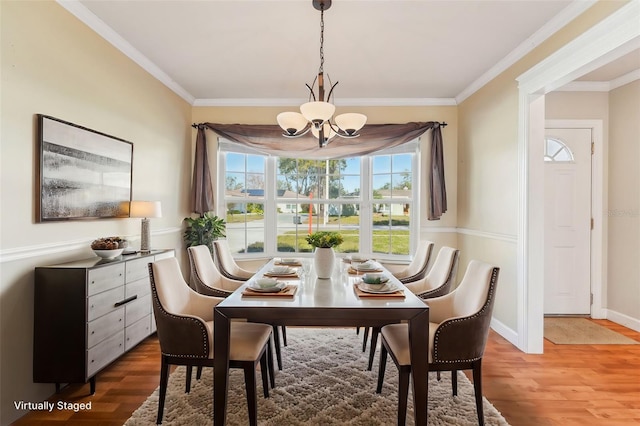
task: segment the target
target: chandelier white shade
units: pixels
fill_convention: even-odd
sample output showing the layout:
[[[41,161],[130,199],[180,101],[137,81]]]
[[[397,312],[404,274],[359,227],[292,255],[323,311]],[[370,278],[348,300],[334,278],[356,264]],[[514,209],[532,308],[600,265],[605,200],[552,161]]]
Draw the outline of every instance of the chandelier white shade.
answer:
[[[358,132],[365,124],[367,119],[366,115],[355,113],[347,113],[336,116],[333,123],[332,119],[335,112],[335,107],[330,101],[332,97],[333,90],[338,83],[331,85],[327,98],[325,100],[324,77],[323,67],[324,61],[323,43],[324,39],[324,13],[331,5],[331,0],[312,0],[313,7],[321,12],[320,62],[320,68],[317,76],[318,88],[318,97],[313,90],[314,82],[312,86],[306,85],[310,92],[310,101],[300,106],[300,113],[294,112],[285,112],[278,114],[277,119],[278,124],[284,131],[283,136],[293,138],[305,135],[310,129],[314,136],[318,139],[320,148],[324,146],[334,137],[351,138],[359,136]]]

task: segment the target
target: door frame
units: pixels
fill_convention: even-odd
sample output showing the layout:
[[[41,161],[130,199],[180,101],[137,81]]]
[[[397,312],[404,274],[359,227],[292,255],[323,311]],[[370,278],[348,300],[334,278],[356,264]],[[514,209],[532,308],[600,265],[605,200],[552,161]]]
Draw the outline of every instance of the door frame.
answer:
[[[591,279],[590,290],[593,297],[590,307],[591,318],[602,319],[606,316],[604,306],[607,284],[606,274],[607,268],[607,252],[606,248],[607,236],[607,221],[604,213],[607,209],[608,189],[608,178],[605,172],[605,158],[608,158],[608,146],[604,140],[602,120],[576,119],[546,119],[544,128],[571,129],[591,129],[593,148],[591,159],[591,216],[594,222],[590,237],[590,275]]]
[[[640,47],[640,26],[636,25],[640,17],[640,2],[633,1],[626,4],[594,26],[518,77],[519,100],[518,151],[518,185],[517,276],[517,347],[528,353],[543,353],[543,306],[542,273],[544,266],[543,257],[543,239],[538,234],[544,223],[542,210],[538,206],[545,192],[541,186],[542,166],[537,159],[542,158],[542,143],[531,143],[543,137],[545,124],[544,107],[544,95],[603,65],[608,63]],[[602,210],[607,210],[607,199],[603,198]],[[606,267],[601,275],[606,281]]]

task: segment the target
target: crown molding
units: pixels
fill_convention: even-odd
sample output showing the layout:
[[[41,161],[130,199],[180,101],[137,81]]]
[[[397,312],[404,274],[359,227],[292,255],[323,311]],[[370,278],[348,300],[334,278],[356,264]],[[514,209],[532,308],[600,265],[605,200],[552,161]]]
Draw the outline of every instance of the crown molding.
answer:
[[[366,107],[403,106],[457,106],[455,98],[342,98],[335,101],[334,104],[339,107],[343,106],[348,107]],[[282,106],[289,107],[302,104],[309,101],[306,99],[268,99],[270,98],[238,99],[229,98],[225,99],[195,99],[192,106],[211,107],[265,107]]]
[[[640,80],[640,69],[638,69],[633,71],[615,79],[609,82],[610,86],[610,90],[613,90],[637,80]]]
[[[551,36],[593,5],[597,0],[574,0],[571,4],[566,7],[558,14],[550,20],[541,28],[523,42],[495,65],[459,93],[455,98],[458,105],[466,99],[510,67],[534,49]]]
[[[77,0],[57,0],[55,1],[115,47],[175,93],[187,102],[192,105],[195,99],[191,94],[178,84],[154,63],[145,56],[94,14]]]

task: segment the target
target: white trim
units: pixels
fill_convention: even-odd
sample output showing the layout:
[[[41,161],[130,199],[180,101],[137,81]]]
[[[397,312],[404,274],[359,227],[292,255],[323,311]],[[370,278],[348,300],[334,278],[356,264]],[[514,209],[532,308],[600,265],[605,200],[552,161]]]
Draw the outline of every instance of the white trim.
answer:
[[[628,73],[609,82],[610,86],[610,90],[613,90],[637,80],[640,80],[640,69],[638,69]]]
[[[563,86],[556,89],[554,91],[563,92],[606,92],[610,91],[610,83],[607,81],[573,81]]]
[[[72,240],[46,244],[41,244],[0,250],[0,264],[14,261],[72,251],[90,247],[91,240],[82,239],[80,240]],[[182,228],[177,227],[154,230],[151,234],[155,236],[182,232]],[[139,235],[129,237],[125,237],[131,241],[139,240]]]
[[[456,233],[458,232],[458,228],[452,227],[436,227],[422,226],[421,228],[421,232],[442,233]]]
[[[606,319],[636,331],[640,333],[640,319],[634,318],[627,315],[612,310],[606,309]]]
[[[543,249],[543,242],[530,232],[534,225],[540,225],[540,218],[536,217],[536,211],[539,204],[543,200],[542,179],[535,179],[543,165],[541,161],[534,161],[528,152],[533,144],[529,143],[530,131],[537,132],[544,131],[544,120],[532,120],[530,114],[539,114],[538,105],[530,103],[538,96],[562,86],[582,75],[633,50],[640,41],[640,2],[634,1],[628,3],[577,38],[548,57],[517,78],[519,85],[519,109],[518,151],[519,189],[517,275],[518,347],[526,352],[540,351],[543,346],[542,328],[543,320],[542,316],[543,294],[539,289],[542,281],[536,275],[536,269],[542,268],[538,259]]]
[[[637,69],[610,81],[573,81],[555,90],[557,91],[568,92],[576,91],[581,92],[608,92],[632,82],[640,79],[640,69]]]
[[[534,49],[551,36],[589,8],[596,3],[596,0],[578,0],[573,2],[566,7],[558,14],[551,19],[531,36],[521,43],[512,51],[495,65],[459,93],[455,98],[458,104],[462,102],[485,85],[510,67]]]
[[[515,330],[514,330],[495,318],[496,317],[492,317],[490,324],[491,329],[493,330],[515,346],[517,346],[518,336]]]
[[[496,233],[476,230],[472,229],[464,228],[456,228],[458,233],[463,235],[467,235],[496,240],[503,241],[514,244],[517,243],[517,236],[508,234]]]
[[[590,314],[592,318],[600,319],[605,318],[603,295],[607,294],[607,244],[608,239],[606,218],[602,215],[608,210],[608,180],[604,173],[605,161],[608,156],[608,147],[604,144],[602,120],[558,119],[558,120],[545,120],[545,128],[564,129],[590,129],[592,133],[592,141],[594,145],[594,150],[591,160],[591,213],[594,223],[591,233],[590,261],[591,265],[591,291],[593,295],[593,301]]]
[[[372,106],[378,107],[385,106],[457,106],[456,99],[452,98],[340,98],[335,100],[334,105],[339,106],[357,107]],[[301,99],[253,98],[248,98],[244,99],[240,98],[222,98],[218,99],[195,99],[192,106],[217,107],[259,107],[282,106],[290,107],[302,104],[309,100],[300,98]]]
[[[58,4],[75,16],[95,32],[106,40],[137,64],[170,89],[187,102],[192,105],[195,99],[191,94],[177,83],[167,74],[155,64],[88,9],[78,0],[56,0]]]

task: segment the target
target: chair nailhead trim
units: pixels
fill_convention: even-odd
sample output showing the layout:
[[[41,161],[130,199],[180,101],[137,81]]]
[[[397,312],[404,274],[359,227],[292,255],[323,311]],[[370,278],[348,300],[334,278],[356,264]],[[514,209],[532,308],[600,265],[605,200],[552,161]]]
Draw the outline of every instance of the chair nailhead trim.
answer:
[[[463,322],[469,320],[482,316],[487,310],[490,303],[494,296],[495,286],[498,270],[495,266],[492,270],[490,281],[490,286],[487,299],[484,305],[478,312],[471,316],[457,319],[448,320],[439,326],[434,336],[434,363],[443,363],[447,364],[451,363],[468,362],[475,361],[482,358],[480,357],[464,360],[438,360],[438,354],[437,350],[438,346],[437,342],[440,334],[446,327],[459,322]]]

